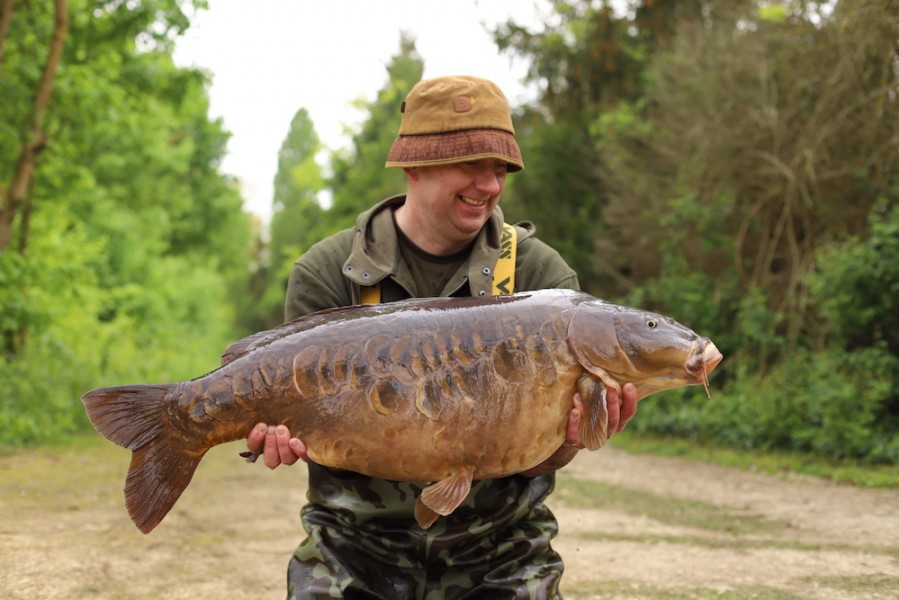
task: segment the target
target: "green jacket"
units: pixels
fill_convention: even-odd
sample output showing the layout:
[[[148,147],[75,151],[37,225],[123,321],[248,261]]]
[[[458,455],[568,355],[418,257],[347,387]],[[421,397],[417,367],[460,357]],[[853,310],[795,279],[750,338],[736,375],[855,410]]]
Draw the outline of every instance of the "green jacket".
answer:
[[[405,196],[395,196],[384,201],[359,216],[354,228],[341,231],[312,246],[293,266],[288,285],[284,314],[288,320],[323,309],[360,303],[360,287],[380,283],[382,301],[388,302],[417,296],[415,286],[408,268],[401,259],[390,209],[400,205],[405,201]],[[528,222],[518,223],[518,248],[516,262],[516,291],[557,288],[579,289],[577,276],[556,251],[535,237],[535,226]],[[441,295],[446,296],[488,295],[492,293],[492,271],[500,252],[499,235],[503,221],[502,211],[497,208],[475,241],[468,262],[452,277]]]

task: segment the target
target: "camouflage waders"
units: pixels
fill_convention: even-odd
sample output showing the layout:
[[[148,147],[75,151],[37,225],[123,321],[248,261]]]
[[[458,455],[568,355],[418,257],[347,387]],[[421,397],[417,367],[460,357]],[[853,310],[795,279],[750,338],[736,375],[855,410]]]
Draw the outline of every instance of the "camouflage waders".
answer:
[[[440,518],[429,530],[421,530],[411,516],[421,485],[389,481],[346,472],[338,473],[310,463],[309,503],[300,514],[309,537],[298,547],[288,569],[288,598],[298,600],[330,598],[401,600],[521,599],[548,600],[559,598],[558,588],[563,569],[562,559],[549,545],[558,530],[556,519],[542,502],[554,486],[554,473],[531,478],[520,476],[475,482],[466,501],[450,516]]]

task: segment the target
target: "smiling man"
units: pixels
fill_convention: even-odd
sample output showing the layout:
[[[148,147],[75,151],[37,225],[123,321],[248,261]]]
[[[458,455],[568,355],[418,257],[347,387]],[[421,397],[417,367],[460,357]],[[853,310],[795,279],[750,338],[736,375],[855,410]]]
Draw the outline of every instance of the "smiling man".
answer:
[[[295,262],[288,285],[285,312],[288,320],[319,310],[365,302],[389,302],[412,297],[488,295],[513,289],[497,288],[494,276],[501,255],[513,256],[514,292],[552,288],[578,289],[577,276],[556,251],[534,237],[534,224],[505,225],[498,205],[507,174],[525,168],[514,134],[508,102],[498,86],[487,80],[468,76],[431,79],[418,83],[405,99],[399,136],[389,151],[386,167],[402,168],[407,178],[407,194],[386,199],[358,217],[356,226],[319,242]],[[554,469],[572,458],[578,446],[579,399],[574,397],[567,442],[542,468],[506,478],[474,482],[467,498],[456,511],[423,530],[413,518],[415,500],[424,484],[383,480],[309,464],[308,502],[300,515],[308,537],[298,547],[287,570],[289,598],[380,598],[393,600],[434,598],[557,599],[563,564],[549,544],[559,527],[544,502],[554,485]],[[259,424],[248,437],[248,449],[262,453],[269,468],[307,459],[305,445],[283,426]],[[608,389],[609,434],[620,431],[636,411],[636,389],[627,383],[620,394]]]

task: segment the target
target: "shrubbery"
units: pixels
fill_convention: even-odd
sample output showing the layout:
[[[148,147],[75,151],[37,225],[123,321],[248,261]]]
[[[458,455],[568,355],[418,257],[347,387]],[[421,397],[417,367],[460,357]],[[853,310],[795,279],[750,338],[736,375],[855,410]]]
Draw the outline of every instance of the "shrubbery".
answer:
[[[899,357],[896,353],[899,318],[899,207],[882,202],[871,212],[869,237],[864,240],[855,239],[820,250],[815,271],[807,279],[810,306],[815,308],[819,329],[791,346],[777,331],[776,321],[764,308],[766,303],[756,291],[732,303],[739,307],[730,335],[722,335],[725,360],[711,379],[712,397],[708,399],[694,388],[665,393],[642,403],[631,430],[675,435],[749,449],[800,451],[835,459],[850,459],[870,463],[899,464]],[[667,281],[674,305],[679,301],[677,278]],[[778,356],[767,369],[762,367],[758,356]],[[684,300],[684,313],[693,315],[699,308]],[[708,324],[713,329],[727,326],[726,320]],[[662,277],[648,290],[657,294]],[[715,306],[707,306],[707,314],[715,314]],[[769,341],[767,348],[761,346],[766,335]]]

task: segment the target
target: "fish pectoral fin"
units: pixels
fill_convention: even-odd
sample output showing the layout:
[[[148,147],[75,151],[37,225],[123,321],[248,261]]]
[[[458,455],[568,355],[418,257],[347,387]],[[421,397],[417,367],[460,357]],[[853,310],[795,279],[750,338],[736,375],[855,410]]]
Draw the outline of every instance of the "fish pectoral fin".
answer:
[[[415,512],[416,519],[423,528],[430,526],[436,520],[436,516],[428,522],[427,518],[419,520],[419,512],[424,517],[428,517],[427,509],[439,515],[445,516],[451,514],[466,498],[471,488],[474,467],[468,466],[449,476],[426,487],[417,501]],[[423,525],[422,520],[428,523]]]
[[[589,375],[582,375],[577,383],[577,388],[585,407],[585,412],[582,416],[579,427],[579,434],[585,447],[591,450],[595,450],[601,447],[608,441],[608,414],[606,398],[606,386],[601,380]]]

